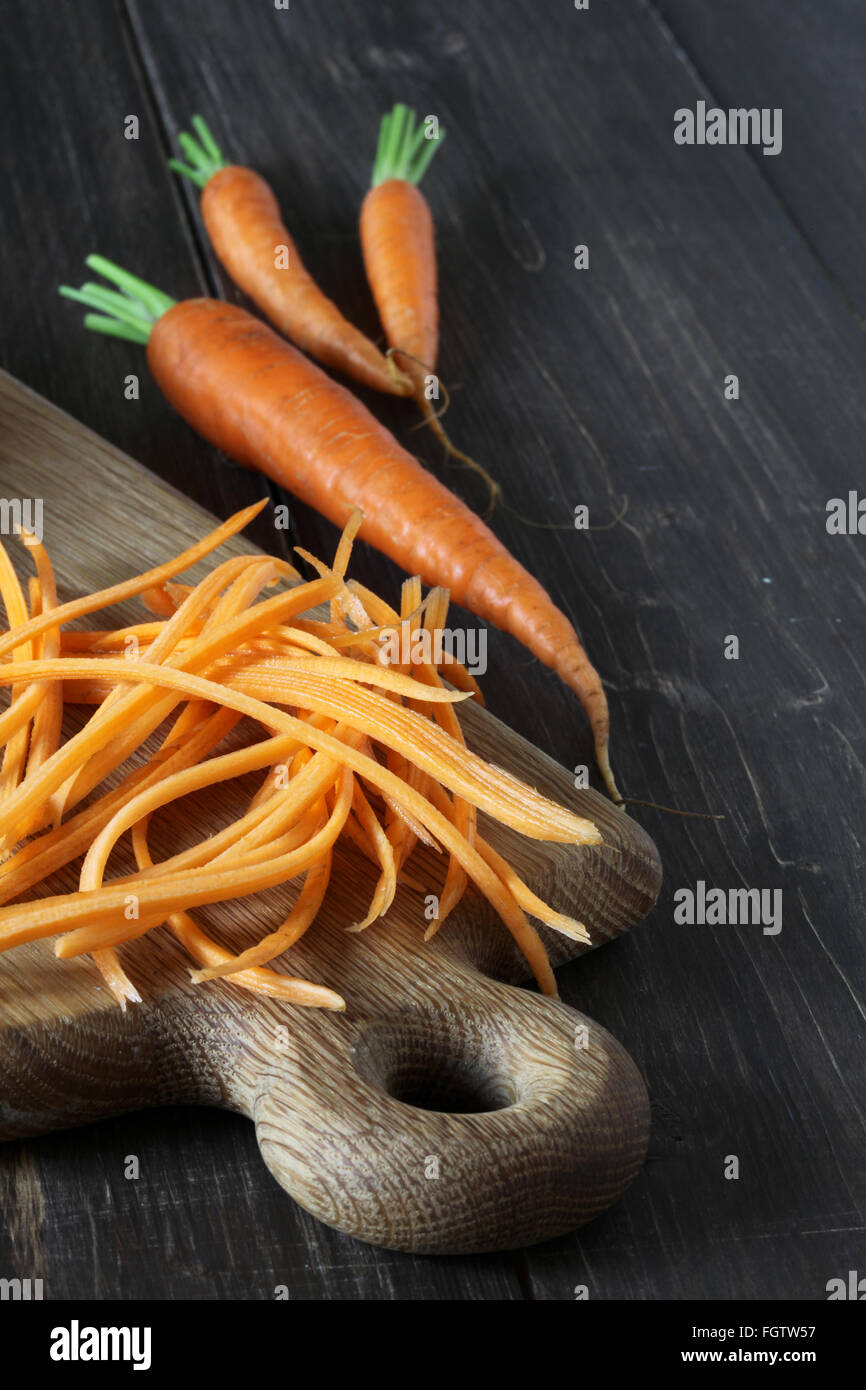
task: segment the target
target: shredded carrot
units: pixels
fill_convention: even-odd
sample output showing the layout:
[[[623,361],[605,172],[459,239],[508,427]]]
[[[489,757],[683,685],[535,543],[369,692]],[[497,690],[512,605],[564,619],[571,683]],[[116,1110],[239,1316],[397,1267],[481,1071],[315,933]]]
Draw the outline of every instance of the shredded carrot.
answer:
[[[17,787],[24,772],[30,738],[30,718],[26,717],[5,745],[0,773],[0,801],[6,801]],[[27,626],[29,615],[26,601],[20,583],[4,546],[0,542],[0,594],[8,616],[10,633]],[[27,658],[33,654],[33,642],[26,641],[15,648],[15,653]],[[41,685],[34,681],[31,691],[38,691],[41,699]],[[20,695],[27,692],[13,692],[12,703],[16,703]]]
[[[4,655],[16,645],[15,637],[29,637],[58,623],[65,623],[99,610],[119,604],[141,593],[149,587],[189,568],[240,531],[254,519],[267,503],[263,500],[235,514],[196,544],[164,564],[131,579],[60,606],[53,614],[42,615],[26,624],[23,633],[17,634],[10,631],[5,638],[0,637],[0,655]]]
[[[250,969],[233,976],[233,982],[250,991],[305,1006],[320,1007],[333,1010],[345,1010],[345,1001],[336,992],[294,977],[282,975],[267,969]],[[192,957],[202,965],[213,966],[228,962],[232,954],[218,945],[183,911],[168,916],[167,924]],[[144,870],[152,865],[146,835],[146,822],[140,821],[133,829],[133,845],[139,869]]]
[[[34,716],[26,771],[31,774],[58,749],[61,739],[62,717],[62,688],[55,682],[45,683],[41,701]],[[31,536],[27,542],[37,568],[35,588],[38,593],[38,609],[32,604],[32,616],[57,610],[58,602],[57,590],[52,566],[44,547]],[[40,658],[54,658],[60,654],[60,628],[48,628],[37,639]]]
[[[0,686],[10,686],[10,706],[0,717],[0,951],[50,936],[61,959],[89,953],[122,1008],[141,998],[116,949],[165,926],[190,954],[194,985],[220,981],[302,1006],[343,1009],[346,1001],[327,986],[271,968],[316,922],[344,842],[357,846],[379,872],[367,910],[345,929],[361,932],[389,913],[401,882],[425,893],[428,886],[404,869],[419,842],[441,851],[448,867],[427,937],[438,931],[471,883],[487,898],[515,939],[545,993],[557,989],[545,948],[529,917],[587,943],[585,927],[546,904],[477,832],[477,810],[533,838],[590,847],[602,843],[597,828],[467,749],[458,705],[477,690],[473,677],[446,654],[416,656],[413,639],[445,630],[449,594],[411,579],[403,585],[399,610],[345,576],[362,515],[352,512],[330,567],[306,555],[319,577],[304,583],[290,564],[251,553],[222,562],[195,585],[176,581],[177,576],[239,530],[260,508],[249,508],[176,558],[123,584],[60,605],[46,549],[27,537],[37,574],[28,582],[29,605],[7,554],[0,545],[0,593],[10,626],[0,640]],[[242,809],[230,823],[155,863],[148,844],[148,825],[190,795],[250,776],[261,780],[241,796]],[[193,909],[253,895],[298,880],[298,895],[277,924],[239,952],[219,944],[189,915]],[[156,618],[98,631],[64,630],[77,619],[137,596]],[[20,903],[14,901],[78,860],[78,890]],[[71,702],[93,707],[83,727],[62,739],[63,708]],[[114,853],[129,835],[136,869],[108,876]],[[382,661],[382,636],[396,630],[406,638],[398,661]],[[242,747],[224,747],[235,726],[248,736]],[[330,604],[329,619],[316,616],[321,604]]]

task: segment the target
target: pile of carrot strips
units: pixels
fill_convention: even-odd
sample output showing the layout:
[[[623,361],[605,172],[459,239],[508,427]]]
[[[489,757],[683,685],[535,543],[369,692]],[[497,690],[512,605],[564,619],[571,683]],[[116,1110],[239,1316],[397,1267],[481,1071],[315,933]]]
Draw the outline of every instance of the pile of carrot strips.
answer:
[[[545,994],[557,993],[546,949],[529,916],[580,941],[590,941],[584,925],[546,905],[478,832],[478,810],[533,839],[588,846],[603,842],[594,824],[557,805],[467,748],[457,712],[461,701],[481,695],[471,674],[432,641],[403,666],[383,659],[383,634],[401,632],[400,656],[415,652],[414,636],[446,630],[449,594],[439,587],[422,596],[420,579],[406,580],[398,609],[346,576],[361,514],[350,516],[331,567],[301,551],[318,576],[305,582],[287,562],[252,553],[225,560],[196,585],[177,581],[180,575],[243,529],[265,503],[241,511],[173,560],[108,589],[60,604],[50,558],[34,537],[24,536],[36,572],[23,587],[5,549],[0,544],[0,592],[9,627],[0,637],[0,685],[11,693],[0,727],[0,951],[51,936],[58,957],[91,956],[121,1008],[141,998],[117,952],[122,946],[165,926],[190,954],[194,983],[220,980],[301,1006],[344,1009],[345,1000],[328,986],[276,971],[269,964],[292,948],[316,920],[332,878],[335,845],[347,841],[376,866],[377,879],[369,909],[346,929],[361,933],[390,910],[400,884],[430,892],[406,867],[420,842],[443,855],[443,879],[427,938],[439,931],[471,883],[487,898],[511,933]],[[258,774],[257,789],[231,824],[156,863],[147,838],[151,821],[191,794]],[[190,915],[194,909],[271,890],[292,884],[292,904],[255,944],[237,954],[220,944]],[[138,596],[149,615],[138,624],[82,630],[66,625]],[[15,902],[78,860],[77,891]],[[136,870],[106,879],[111,853],[128,835]],[[70,704],[92,709],[82,728],[63,738],[63,713]],[[228,738],[239,727],[255,740],[239,748]]]

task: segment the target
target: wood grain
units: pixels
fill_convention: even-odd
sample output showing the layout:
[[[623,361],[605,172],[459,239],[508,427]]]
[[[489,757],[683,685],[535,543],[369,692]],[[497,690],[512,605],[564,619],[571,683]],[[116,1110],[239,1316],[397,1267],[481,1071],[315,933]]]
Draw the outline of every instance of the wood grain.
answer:
[[[609,1034],[576,1012],[513,989],[526,968],[482,901],[472,894],[432,945],[423,945],[423,900],[403,891],[385,921],[359,938],[345,935],[374,886],[375,873],[350,853],[338,855],[331,893],[314,929],[292,952],[291,970],[337,989],[348,1002],[345,1019],[257,1000],[225,986],[192,987],[171,944],[149,936],[128,951],[128,964],[146,1002],[122,1015],[87,960],[60,963],[42,942],[0,959],[0,1139],[22,1137],[148,1105],[184,1102],[225,1106],[253,1118],[264,1158],[282,1185],[319,1219],[374,1243],[406,1250],[471,1251],[511,1248],[559,1234],[605,1210],[635,1176],[647,1144],[648,1110],[643,1084],[630,1058]],[[186,500],[9,377],[0,376],[0,486],[7,497],[35,496],[43,502],[44,540],[55,561],[61,599],[106,586],[183,548],[210,523]],[[485,833],[539,892],[582,916],[597,946],[631,927],[649,911],[660,886],[659,862],[646,833],[594,792],[578,790],[543,756],[478,707],[465,723],[470,746],[594,819],[606,839],[601,847],[538,846],[485,820]],[[159,858],[236,816],[244,794],[233,781],[167,813],[154,840]],[[241,947],[261,934],[261,921],[281,917],[281,890],[224,906],[209,915],[218,938]],[[432,849],[414,866],[421,883],[435,892],[441,876]],[[562,962],[588,947],[548,932],[552,957]],[[65,481],[87,468],[87,490],[72,496]],[[105,547],[92,544],[94,506]],[[249,552],[242,537],[226,549]]]

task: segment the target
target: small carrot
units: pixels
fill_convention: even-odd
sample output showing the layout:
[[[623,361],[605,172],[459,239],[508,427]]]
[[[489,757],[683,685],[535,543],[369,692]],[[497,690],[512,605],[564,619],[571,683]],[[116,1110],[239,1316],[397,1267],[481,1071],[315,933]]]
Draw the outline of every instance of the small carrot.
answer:
[[[383,118],[370,187],[363,202],[360,218],[361,243],[367,277],[388,342],[423,400],[425,377],[434,372],[438,353],[439,320],[434,225],[430,207],[418,185],[445,135],[445,130],[429,131],[404,104],[399,103]]]
[[[382,120],[370,187],[363,202],[360,217],[360,235],[366,274],[390,348],[413,385],[413,394],[427,422],[450,455],[482,477],[489,490],[489,511],[501,497],[501,487],[483,466],[453,444],[431,399],[431,391],[439,386],[435,373],[439,341],[439,311],[434,223],[429,204],[418,185],[445,136],[445,130],[431,125],[431,117],[420,123],[414,111],[399,102]]]
[[[214,251],[230,276],[283,334],[326,365],[337,369],[370,387],[395,395],[411,395],[413,383],[363,333],[347,321],[333,302],[321,291],[305,267],[296,246],[284,224],[277,200],[269,184],[249,167],[227,163],[201,115],[191,118],[198,139],[184,131],[179,137],[185,160],[170,159],[169,165],[201,188],[200,210]]]
[[[340,526],[356,507],[364,514],[359,535],[424,582],[450,589],[451,599],[514,636],[576,692],[590,720],[599,768],[614,801],[620,801],[609,762],[609,712],[603,687],[572,626],[539,583],[515,560],[482,520],[409,454],[355,397],[242,308],[204,297],[178,303],[101,257],[90,256],[86,264],[120,287],[120,293],[91,285],[79,290],[61,287],[61,293],[102,311],[85,317],[86,327],[146,344],[150,370],[169,401],[198,432],[239,463],[260,470]]]

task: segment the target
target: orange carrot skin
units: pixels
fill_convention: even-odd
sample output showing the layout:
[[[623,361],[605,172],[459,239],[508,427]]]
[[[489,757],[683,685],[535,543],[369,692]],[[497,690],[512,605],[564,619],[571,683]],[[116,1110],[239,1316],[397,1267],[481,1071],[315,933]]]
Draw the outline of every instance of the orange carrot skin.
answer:
[[[373,388],[395,395],[410,395],[410,384],[400,377],[372,342],[344,318],[335,304],[320,290],[303,264],[299,252],[283,222],[276,198],[268,183],[248,167],[232,165],[220,169],[206,184],[199,201],[204,222],[216,255],[237,285],[251,298],[279,330],[320,361]],[[287,247],[288,266],[280,269],[276,262],[277,248]]]
[[[198,299],[179,302],[155,322],[147,349],[149,365],[163,393],[193,428],[238,462],[263,472],[342,527],[355,506],[365,514],[359,535],[413,575],[450,589],[452,600],[514,636],[572,687],[589,715],[598,754],[607,749],[608,713],[603,687],[570,622],[555,606],[541,585],[513,558],[482,520],[404,450],[359,400],[244,309],[215,300]]]
[[[418,362],[398,357],[399,365],[418,382],[425,372],[434,372],[438,352],[438,333],[439,325],[435,241],[433,219],[427,200],[416,185],[404,179],[388,179],[368,190],[362,205],[360,224],[362,250],[367,276],[389,345],[411,354]]]

